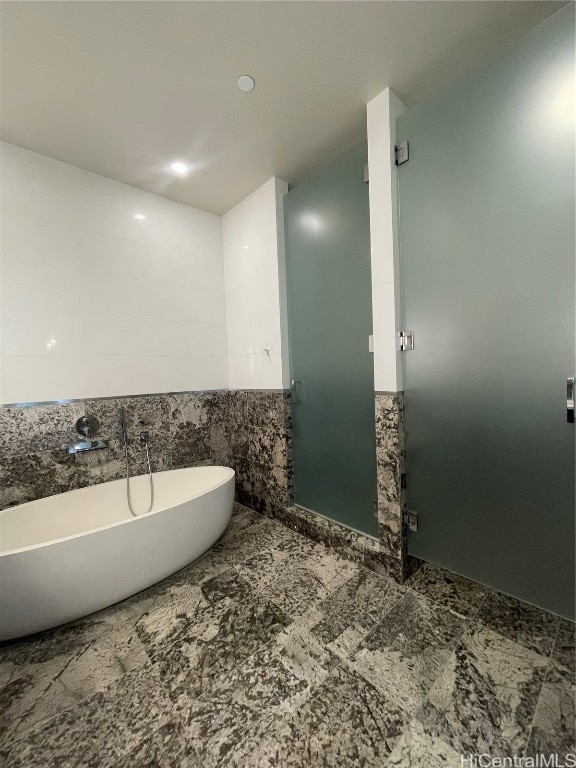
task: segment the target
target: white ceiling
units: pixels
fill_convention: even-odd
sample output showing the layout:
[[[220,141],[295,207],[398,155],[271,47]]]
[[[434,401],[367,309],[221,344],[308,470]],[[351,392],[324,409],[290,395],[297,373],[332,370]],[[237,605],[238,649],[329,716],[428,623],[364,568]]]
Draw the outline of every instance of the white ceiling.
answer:
[[[9,2],[1,3],[1,137],[6,141],[202,209],[222,214],[274,174],[294,185],[362,139],[365,131],[365,103],[389,85],[410,104],[423,99],[497,48],[557,10],[565,3],[528,1],[392,2],[231,1]],[[184,179],[173,178],[165,166],[175,159],[191,162],[196,169]],[[236,88],[237,77],[247,72],[256,79],[256,90],[248,95]]]

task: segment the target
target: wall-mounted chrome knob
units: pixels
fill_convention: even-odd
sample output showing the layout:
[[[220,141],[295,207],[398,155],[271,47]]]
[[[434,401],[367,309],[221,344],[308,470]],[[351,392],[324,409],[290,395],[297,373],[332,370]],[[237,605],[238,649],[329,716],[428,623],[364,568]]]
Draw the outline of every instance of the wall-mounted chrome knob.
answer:
[[[86,415],[78,419],[75,425],[78,434],[90,438],[95,436],[100,426],[99,420],[95,417]]]

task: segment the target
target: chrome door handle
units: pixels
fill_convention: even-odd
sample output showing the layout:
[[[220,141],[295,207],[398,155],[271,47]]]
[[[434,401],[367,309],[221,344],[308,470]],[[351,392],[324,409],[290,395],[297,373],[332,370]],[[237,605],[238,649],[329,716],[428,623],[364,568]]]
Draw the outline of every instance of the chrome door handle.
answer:
[[[575,395],[575,378],[571,377],[567,379],[567,398],[566,402],[567,414],[567,423],[574,423]]]

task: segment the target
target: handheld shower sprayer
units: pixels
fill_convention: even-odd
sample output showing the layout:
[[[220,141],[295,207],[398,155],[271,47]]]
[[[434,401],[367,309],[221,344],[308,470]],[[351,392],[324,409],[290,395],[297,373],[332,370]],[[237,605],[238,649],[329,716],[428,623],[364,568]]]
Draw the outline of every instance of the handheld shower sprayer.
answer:
[[[122,440],[124,446],[127,446],[128,442],[126,423],[125,409],[122,407],[120,407],[120,424]]]

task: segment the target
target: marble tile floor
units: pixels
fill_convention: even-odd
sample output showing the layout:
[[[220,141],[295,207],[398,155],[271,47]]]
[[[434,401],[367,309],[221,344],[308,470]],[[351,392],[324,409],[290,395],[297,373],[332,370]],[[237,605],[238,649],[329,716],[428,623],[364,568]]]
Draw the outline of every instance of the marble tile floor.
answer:
[[[0,764],[5,768],[204,768],[398,766],[405,768],[460,768],[461,754],[488,753],[499,757],[574,752],[574,625],[426,564],[403,587],[333,553],[276,522],[237,505],[227,533],[205,557],[161,583],[117,605],[65,627],[0,647]]]

